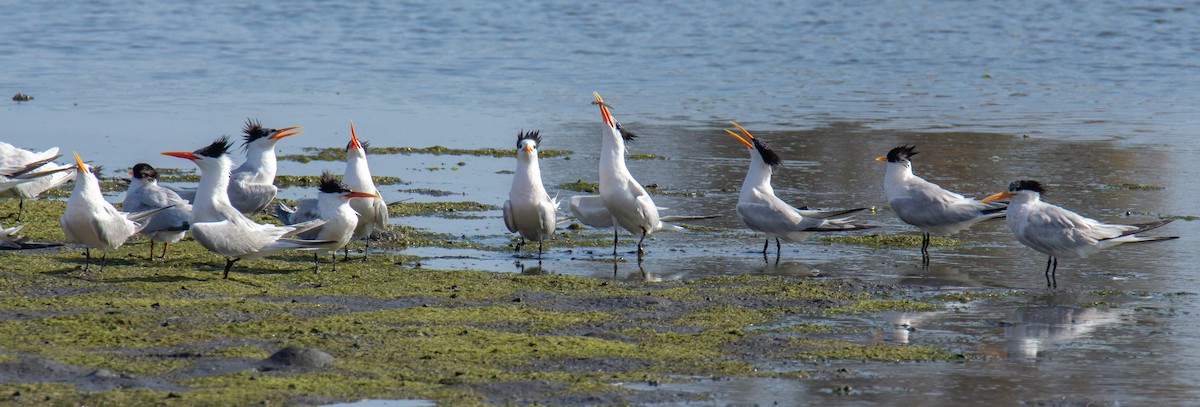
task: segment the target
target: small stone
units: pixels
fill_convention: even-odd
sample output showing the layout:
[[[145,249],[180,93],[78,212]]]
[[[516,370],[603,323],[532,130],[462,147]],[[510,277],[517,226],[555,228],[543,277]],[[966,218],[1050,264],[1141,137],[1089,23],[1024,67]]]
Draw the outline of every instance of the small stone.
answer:
[[[26,102],[32,100],[33,98],[32,96],[22,93],[16,93],[12,98],[13,101],[22,102]]]
[[[327,353],[320,350],[300,347],[296,346],[289,346],[275,353],[263,361],[263,365],[285,366],[307,368],[322,368],[333,362],[334,358]]]

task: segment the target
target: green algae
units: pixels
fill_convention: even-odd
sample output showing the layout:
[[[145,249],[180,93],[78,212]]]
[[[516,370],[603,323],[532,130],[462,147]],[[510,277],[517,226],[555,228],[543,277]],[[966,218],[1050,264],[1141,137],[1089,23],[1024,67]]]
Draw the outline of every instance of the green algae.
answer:
[[[598,193],[598,183],[588,182],[581,179],[576,181],[555,185],[553,188],[586,193]]]
[[[468,201],[460,202],[394,202],[388,204],[389,216],[405,216],[428,215],[443,213],[463,211],[479,211],[496,210],[500,208],[498,206]]]
[[[368,152],[369,155],[394,155],[398,154],[409,155],[418,154],[447,155],[488,156],[500,158],[505,157],[514,157],[516,152],[512,149],[483,148],[479,149],[452,148],[441,146],[432,146],[423,148],[409,147],[371,147]],[[312,161],[344,161],[346,156],[345,149],[341,148],[325,148],[305,147],[302,154],[279,155],[278,160],[295,161],[305,163]],[[574,152],[567,150],[546,149],[537,151],[540,158],[548,158],[564,156],[568,156]]]
[[[274,185],[280,188],[301,187],[316,187],[320,178],[320,175],[276,175]],[[372,176],[375,185],[378,186],[407,184],[408,183],[397,177],[389,176]]]
[[[365,398],[422,398],[452,405],[487,404],[488,392],[472,385],[540,381],[570,384],[568,392],[587,394],[617,392],[610,383],[624,381],[664,381],[683,376],[786,374],[761,372],[751,359],[729,350],[762,335],[806,335],[828,331],[815,321],[775,329],[754,329],[801,318],[820,318],[835,309],[853,309],[857,312],[913,308],[920,302],[900,300],[849,281],[778,276],[740,275],[654,283],[623,282],[562,275],[535,275],[413,268],[417,258],[386,252],[340,264],[337,272],[313,273],[308,254],[290,253],[237,263],[228,281],[219,278],[224,261],[188,239],[172,246],[169,260],[144,260],[147,244],[141,237],[110,253],[105,270],[81,273],[82,253],[77,248],[0,253],[0,312],[16,316],[0,321],[0,364],[28,354],[62,363],[144,377],[159,377],[177,387],[168,389],[137,387],[86,391],[69,383],[0,383],[0,398],[19,392],[11,401],[57,404],[315,404]],[[930,360],[952,358],[951,352],[936,349],[799,340],[786,357],[800,359]],[[235,361],[258,360],[289,344],[317,348],[336,357],[332,365],[322,370],[238,370],[222,374],[195,373],[202,360]],[[26,202],[27,234],[42,240],[62,240],[57,218],[65,205],[60,200]],[[450,237],[394,225],[399,237],[378,245],[432,245]],[[612,242],[585,233],[561,233],[552,245],[607,245]],[[476,203],[440,203],[413,212],[491,210],[495,207]],[[601,370],[577,368],[600,359],[614,366]],[[15,210],[15,202],[3,202],[0,209]],[[533,401],[548,395],[528,394]]]
[[[835,243],[865,245],[877,247],[901,247],[920,246],[923,238],[919,235],[895,234],[871,233],[870,234],[852,235],[822,236],[818,237],[817,240],[829,243]],[[930,246],[958,246],[966,243],[962,240],[932,236]]]
[[[853,303],[847,306],[831,308],[830,312],[843,313],[857,313],[887,311],[905,311],[910,312],[931,311],[939,309],[942,307],[932,303],[907,299],[864,299]]]
[[[626,159],[632,159],[636,160],[643,159],[651,159],[664,160],[667,158],[662,156],[654,154],[648,153],[631,153],[626,155]]]
[[[1120,182],[1122,183],[1106,184],[1101,184],[1101,187],[1107,189],[1116,189],[1140,191],[1156,191],[1166,189],[1163,186],[1155,185],[1140,184],[1127,182]]]

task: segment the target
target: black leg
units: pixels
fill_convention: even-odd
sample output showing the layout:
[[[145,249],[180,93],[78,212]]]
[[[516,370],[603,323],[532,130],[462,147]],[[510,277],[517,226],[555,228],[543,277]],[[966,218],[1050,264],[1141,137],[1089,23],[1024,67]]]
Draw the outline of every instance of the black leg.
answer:
[[[616,257],[617,255],[618,233],[618,227],[620,227],[614,223],[614,229],[613,250],[613,256]]]
[[[107,257],[107,253],[105,250],[102,255],[102,262],[100,270],[101,274],[103,272],[105,265],[106,267]]]
[[[776,247],[777,251],[777,258],[780,254],[781,252],[781,245],[780,240],[779,238],[775,238]]]
[[[224,268],[223,276],[222,278],[227,280],[229,272],[235,262],[236,262],[241,259],[239,258],[227,258],[226,260],[226,264]]]
[[[545,243],[541,240],[539,240],[538,243],[538,255],[539,261],[541,260],[543,252],[543,243]]]
[[[319,255],[315,253],[313,253],[314,268],[314,272],[319,272]]]
[[[337,271],[336,264],[337,263],[336,258],[336,253],[332,253],[331,256],[331,267],[332,271],[336,272]]]
[[[22,197],[20,200],[19,198],[19,207],[17,216],[16,221],[19,222],[22,220],[23,210],[23,205],[24,201]]]
[[[1057,258],[1054,258],[1053,266],[1051,271],[1052,287],[1053,288],[1057,288],[1056,274],[1057,264]]]
[[[343,260],[347,261],[350,260],[349,253],[349,244],[347,244],[344,248],[344,256]]]
[[[90,271],[90,248],[85,248],[85,266],[83,269],[84,272]]]
[[[515,248],[515,252],[520,252],[525,244],[525,240],[523,236],[519,236],[519,242],[516,244]]]
[[[364,249],[363,254],[364,256],[362,260],[364,262],[368,260],[369,251],[369,247],[370,237],[368,236],[364,241]]]
[[[1047,284],[1047,288],[1052,287],[1051,278],[1050,276],[1052,261],[1053,263],[1054,257],[1049,255],[1046,267],[1045,275]]]
[[[642,227],[642,234],[639,240],[637,248],[637,252],[639,261],[644,257],[645,253],[643,248],[643,244],[644,240],[647,235],[646,229]]]
[[[764,242],[764,246],[762,252],[764,255],[765,256],[767,254],[769,246],[770,240],[770,238],[766,238]]]

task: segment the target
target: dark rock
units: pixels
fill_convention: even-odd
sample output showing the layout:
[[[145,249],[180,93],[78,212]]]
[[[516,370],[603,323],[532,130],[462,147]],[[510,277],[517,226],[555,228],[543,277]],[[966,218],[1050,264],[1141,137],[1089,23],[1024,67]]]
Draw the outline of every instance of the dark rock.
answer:
[[[295,367],[300,368],[319,369],[328,365],[333,362],[334,358],[327,353],[320,350],[314,349],[304,348],[296,346],[289,346],[275,353],[263,361],[260,365],[267,368]]]

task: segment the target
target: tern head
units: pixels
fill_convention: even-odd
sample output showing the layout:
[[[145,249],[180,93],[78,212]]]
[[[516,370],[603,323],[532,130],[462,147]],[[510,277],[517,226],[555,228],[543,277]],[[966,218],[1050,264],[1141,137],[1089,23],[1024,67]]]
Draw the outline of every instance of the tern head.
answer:
[[[242,148],[247,148],[256,142],[268,144],[272,145],[280,139],[293,135],[300,134],[303,130],[295,131],[301,126],[291,126],[278,129],[264,128],[258,120],[248,118],[243,130],[245,141]]]
[[[1040,199],[1041,196],[1045,194],[1045,187],[1040,182],[1033,180],[1018,180],[1009,184],[1008,191],[1000,192],[984,198],[981,202],[988,202],[1006,199],[1021,196]]]
[[[351,138],[347,145],[346,149],[349,151],[354,150],[360,150],[365,157],[365,151],[369,146],[369,142],[361,141],[358,139],[353,121],[351,119],[350,126]]]
[[[192,152],[177,151],[163,152],[161,154],[190,160],[197,164],[203,170],[208,163],[214,163],[219,161],[223,157],[228,162],[227,156],[233,145],[228,136],[222,136],[210,144]]]
[[[76,163],[76,167],[69,167],[76,170],[76,180],[78,181],[84,178],[92,178],[98,180],[100,176],[99,174],[102,169],[98,166],[90,166],[84,163],[77,152],[73,152]]]
[[[772,167],[776,167],[782,164],[782,161],[778,154],[772,150],[768,144],[764,141],[751,135],[747,130],[735,122],[729,122],[739,129],[743,133],[740,135],[727,129],[725,131],[736,138],[764,163]]]
[[[136,180],[149,183],[158,180],[159,174],[154,167],[146,163],[138,163],[131,169],[130,174]]]
[[[633,141],[638,135],[628,131],[618,122],[612,117],[610,110],[610,105],[606,104],[597,92],[593,92],[595,100],[591,103],[599,106],[602,118],[605,124],[610,127],[615,128],[619,133],[624,141],[629,142]]]
[[[318,189],[321,194],[330,194],[345,197],[346,199],[357,198],[376,198],[380,196],[370,193],[366,193],[352,190],[344,184],[332,173],[326,171],[321,174],[318,184]]]
[[[517,148],[519,152],[528,153],[535,153],[541,142],[540,130],[533,130],[528,132],[522,131],[518,131],[517,140]]]
[[[903,145],[890,150],[886,156],[880,156],[875,158],[876,161],[885,161],[889,163],[902,164],[911,167],[911,157],[919,153],[915,151],[915,145]]]

